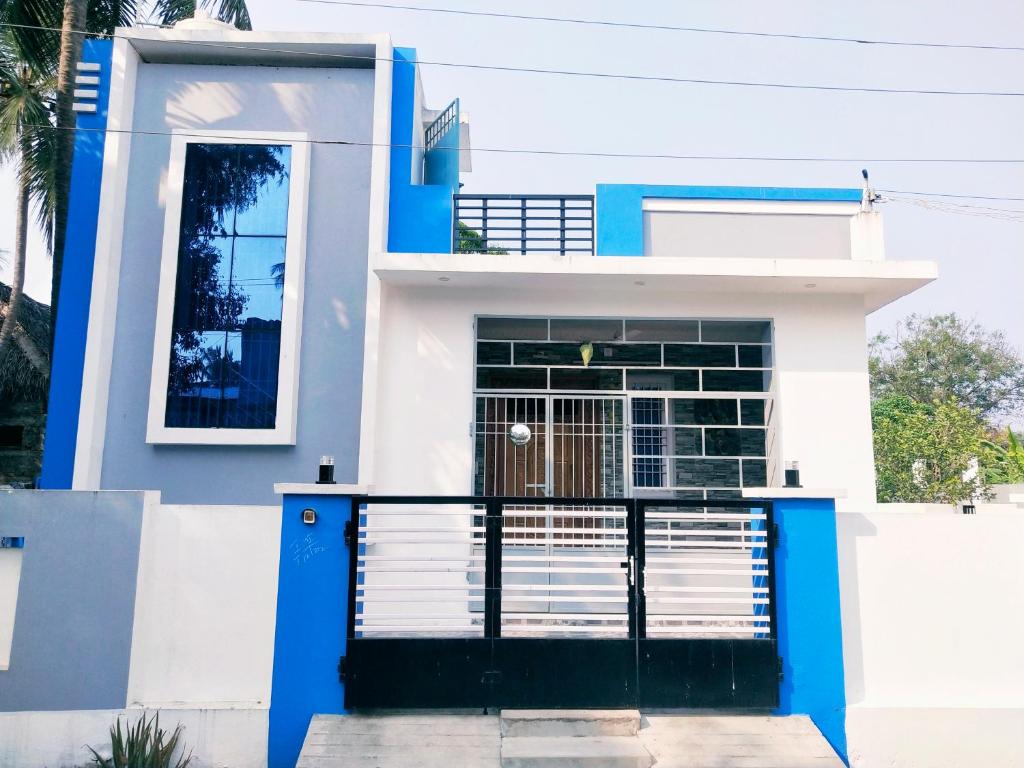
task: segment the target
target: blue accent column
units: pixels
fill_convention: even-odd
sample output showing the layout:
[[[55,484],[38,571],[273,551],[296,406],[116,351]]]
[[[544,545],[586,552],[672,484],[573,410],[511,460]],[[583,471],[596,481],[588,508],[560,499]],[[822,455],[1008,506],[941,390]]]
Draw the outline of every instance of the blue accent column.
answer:
[[[337,674],[338,661],[346,652],[350,552],[344,541],[344,527],[351,514],[351,497],[327,495],[287,495],[283,501],[278,593],[268,744],[268,768],[293,768],[313,714],[339,714],[344,712],[344,688]],[[316,510],[316,522],[310,526],[302,522],[302,511],[307,508]]]
[[[780,705],[775,714],[804,714],[809,716],[839,755],[848,765],[845,724],[846,709],[835,505],[832,499],[779,499],[774,502],[774,517],[780,531],[775,553],[776,581],[776,607],[779,653],[783,661],[783,678],[780,688]]]
[[[398,253],[452,253],[454,193],[458,188],[457,166],[453,186],[449,184],[412,184],[412,173],[414,131],[423,131],[416,123],[420,116],[415,113],[416,71],[416,50],[409,48],[394,48],[393,55],[389,207],[388,251]],[[452,152],[454,159],[458,163],[458,152]]]
[[[58,317],[54,318],[56,332],[52,364],[48,411],[40,487],[48,489],[71,489],[74,466],[95,252],[111,74],[112,40],[85,40],[81,61],[100,64],[99,79],[96,113],[78,113],[73,159],[67,228]]]

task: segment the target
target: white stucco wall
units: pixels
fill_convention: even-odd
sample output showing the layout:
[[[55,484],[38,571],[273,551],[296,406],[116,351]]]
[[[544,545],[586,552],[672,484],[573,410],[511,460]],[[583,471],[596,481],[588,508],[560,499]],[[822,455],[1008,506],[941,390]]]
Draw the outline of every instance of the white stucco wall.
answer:
[[[852,766],[913,766],[917,768],[964,766],[1024,766],[1024,655],[1021,651],[1024,623],[1024,574],[1020,566],[1020,548],[1024,535],[1024,516],[1013,506],[979,505],[978,514],[965,516],[948,507],[925,505],[850,505],[838,515],[838,526],[849,752]]]
[[[87,747],[92,746],[102,754],[109,754],[109,730],[118,717],[122,717],[122,727],[135,721],[145,711],[137,709],[123,710],[92,710],[0,713],[0,765],[15,768],[58,768],[88,765],[92,757]],[[264,768],[266,762],[268,710],[180,710],[164,708],[159,711],[161,727],[172,730],[180,723],[183,727],[181,739],[186,751],[192,750],[194,757],[190,765],[196,768]]]
[[[599,317],[768,318],[774,320],[779,457],[800,462],[804,485],[847,489],[851,498],[874,500],[864,318],[859,296],[701,294],[663,293],[648,288],[606,292],[551,292],[535,287],[493,290],[447,288],[385,287],[382,314],[374,483],[379,492],[466,494],[471,491],[472,457],[474,318],[477,314]]]
[[[280,542],[281,509],[277,507],[193,506],[163,505],[147,510],[143,524],[127,703],[129,707],[222,708],[268,708],[270,699]]]

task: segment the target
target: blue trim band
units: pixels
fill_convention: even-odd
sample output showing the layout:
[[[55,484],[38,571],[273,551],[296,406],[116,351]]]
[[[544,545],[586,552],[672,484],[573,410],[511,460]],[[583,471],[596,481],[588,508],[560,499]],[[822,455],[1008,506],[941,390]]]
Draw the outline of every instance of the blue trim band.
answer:
[[[268,768],[294,768],[312,715],[344,713],[344,685],[338,681],[337,666],[347,647],[349,552],[344,540],[344,530],[351,513],[350,496],[285,496],[283,501],[277,606],[268,743]],[[316,522],[310,526],[302,522],[302,511],[307,508],[316,510]]]
[[[59,316],[55,320],[55,338],[43,459],[40,487],[50,489],[71,489],[74,468],[98,221],[103,159],[111,76],[112,40],[84,40],[82,61],[100,64],[97,109],[96,113],[78,113],[76,126],[89,129],[77,132],[75,137],[66,238],[60,294]]]
[[[783,677],[780,687],[780,703],[776,715],[804,714],[809,716],[847,765],[846,706],[836,518],[834,501],[830,499],[781,499],[774,502],[774,517],[781,534],[775,550],[777,631],[779,654],[783,662]]]
[[[845,188],[804,188],[758,187],[643,185],[619,184],[598,184],[596,192],[596,251],[597,255],[620,256],[642,256],[644,251],[642,202],[644,198],[785,201],[822,202],[861,202],[862,190]]]

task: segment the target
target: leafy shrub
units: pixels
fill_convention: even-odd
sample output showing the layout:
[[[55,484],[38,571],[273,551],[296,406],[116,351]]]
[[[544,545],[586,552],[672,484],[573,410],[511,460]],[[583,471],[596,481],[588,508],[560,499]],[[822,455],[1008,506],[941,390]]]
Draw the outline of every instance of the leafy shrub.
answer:
[[[192,755],[178,754],[182,727],[180,723],[170,734],[159,726],[159,713],[150,718],[144,714],[132,725],[127,725],[123,732],[120,716],[110,730],[111,750],[111,757],[104,757],[96,749],[88,747],[93,756],[91,765],[95,768],[186,768],[191,761]]]

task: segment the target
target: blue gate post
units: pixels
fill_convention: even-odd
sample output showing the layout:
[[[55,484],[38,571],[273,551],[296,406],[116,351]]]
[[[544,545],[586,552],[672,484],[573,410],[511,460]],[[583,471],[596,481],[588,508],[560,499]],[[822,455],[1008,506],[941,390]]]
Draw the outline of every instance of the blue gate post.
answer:
[[[774,519],[779,531],[775,552],[775,567],[778,652],[783,661],[778,715],[801,714],[808,715],[842,759],[848,765],[845,724],[846,712],[838,553],[835,502],[830,498],[776,498],[774,502]]]
[[[344,687],[339,679],[338,664],[346,649],[349,593],[349,570],[351,551],[344,541],[345,523],[350,519],[353,497],[349,495],[285,495],[283,501],[278,592],[268,742],[268,768],[294,768],[313,714],[340,714],[344,712]],[[303,511],[309,509],[315,512],[315,523],[303,522]]]

